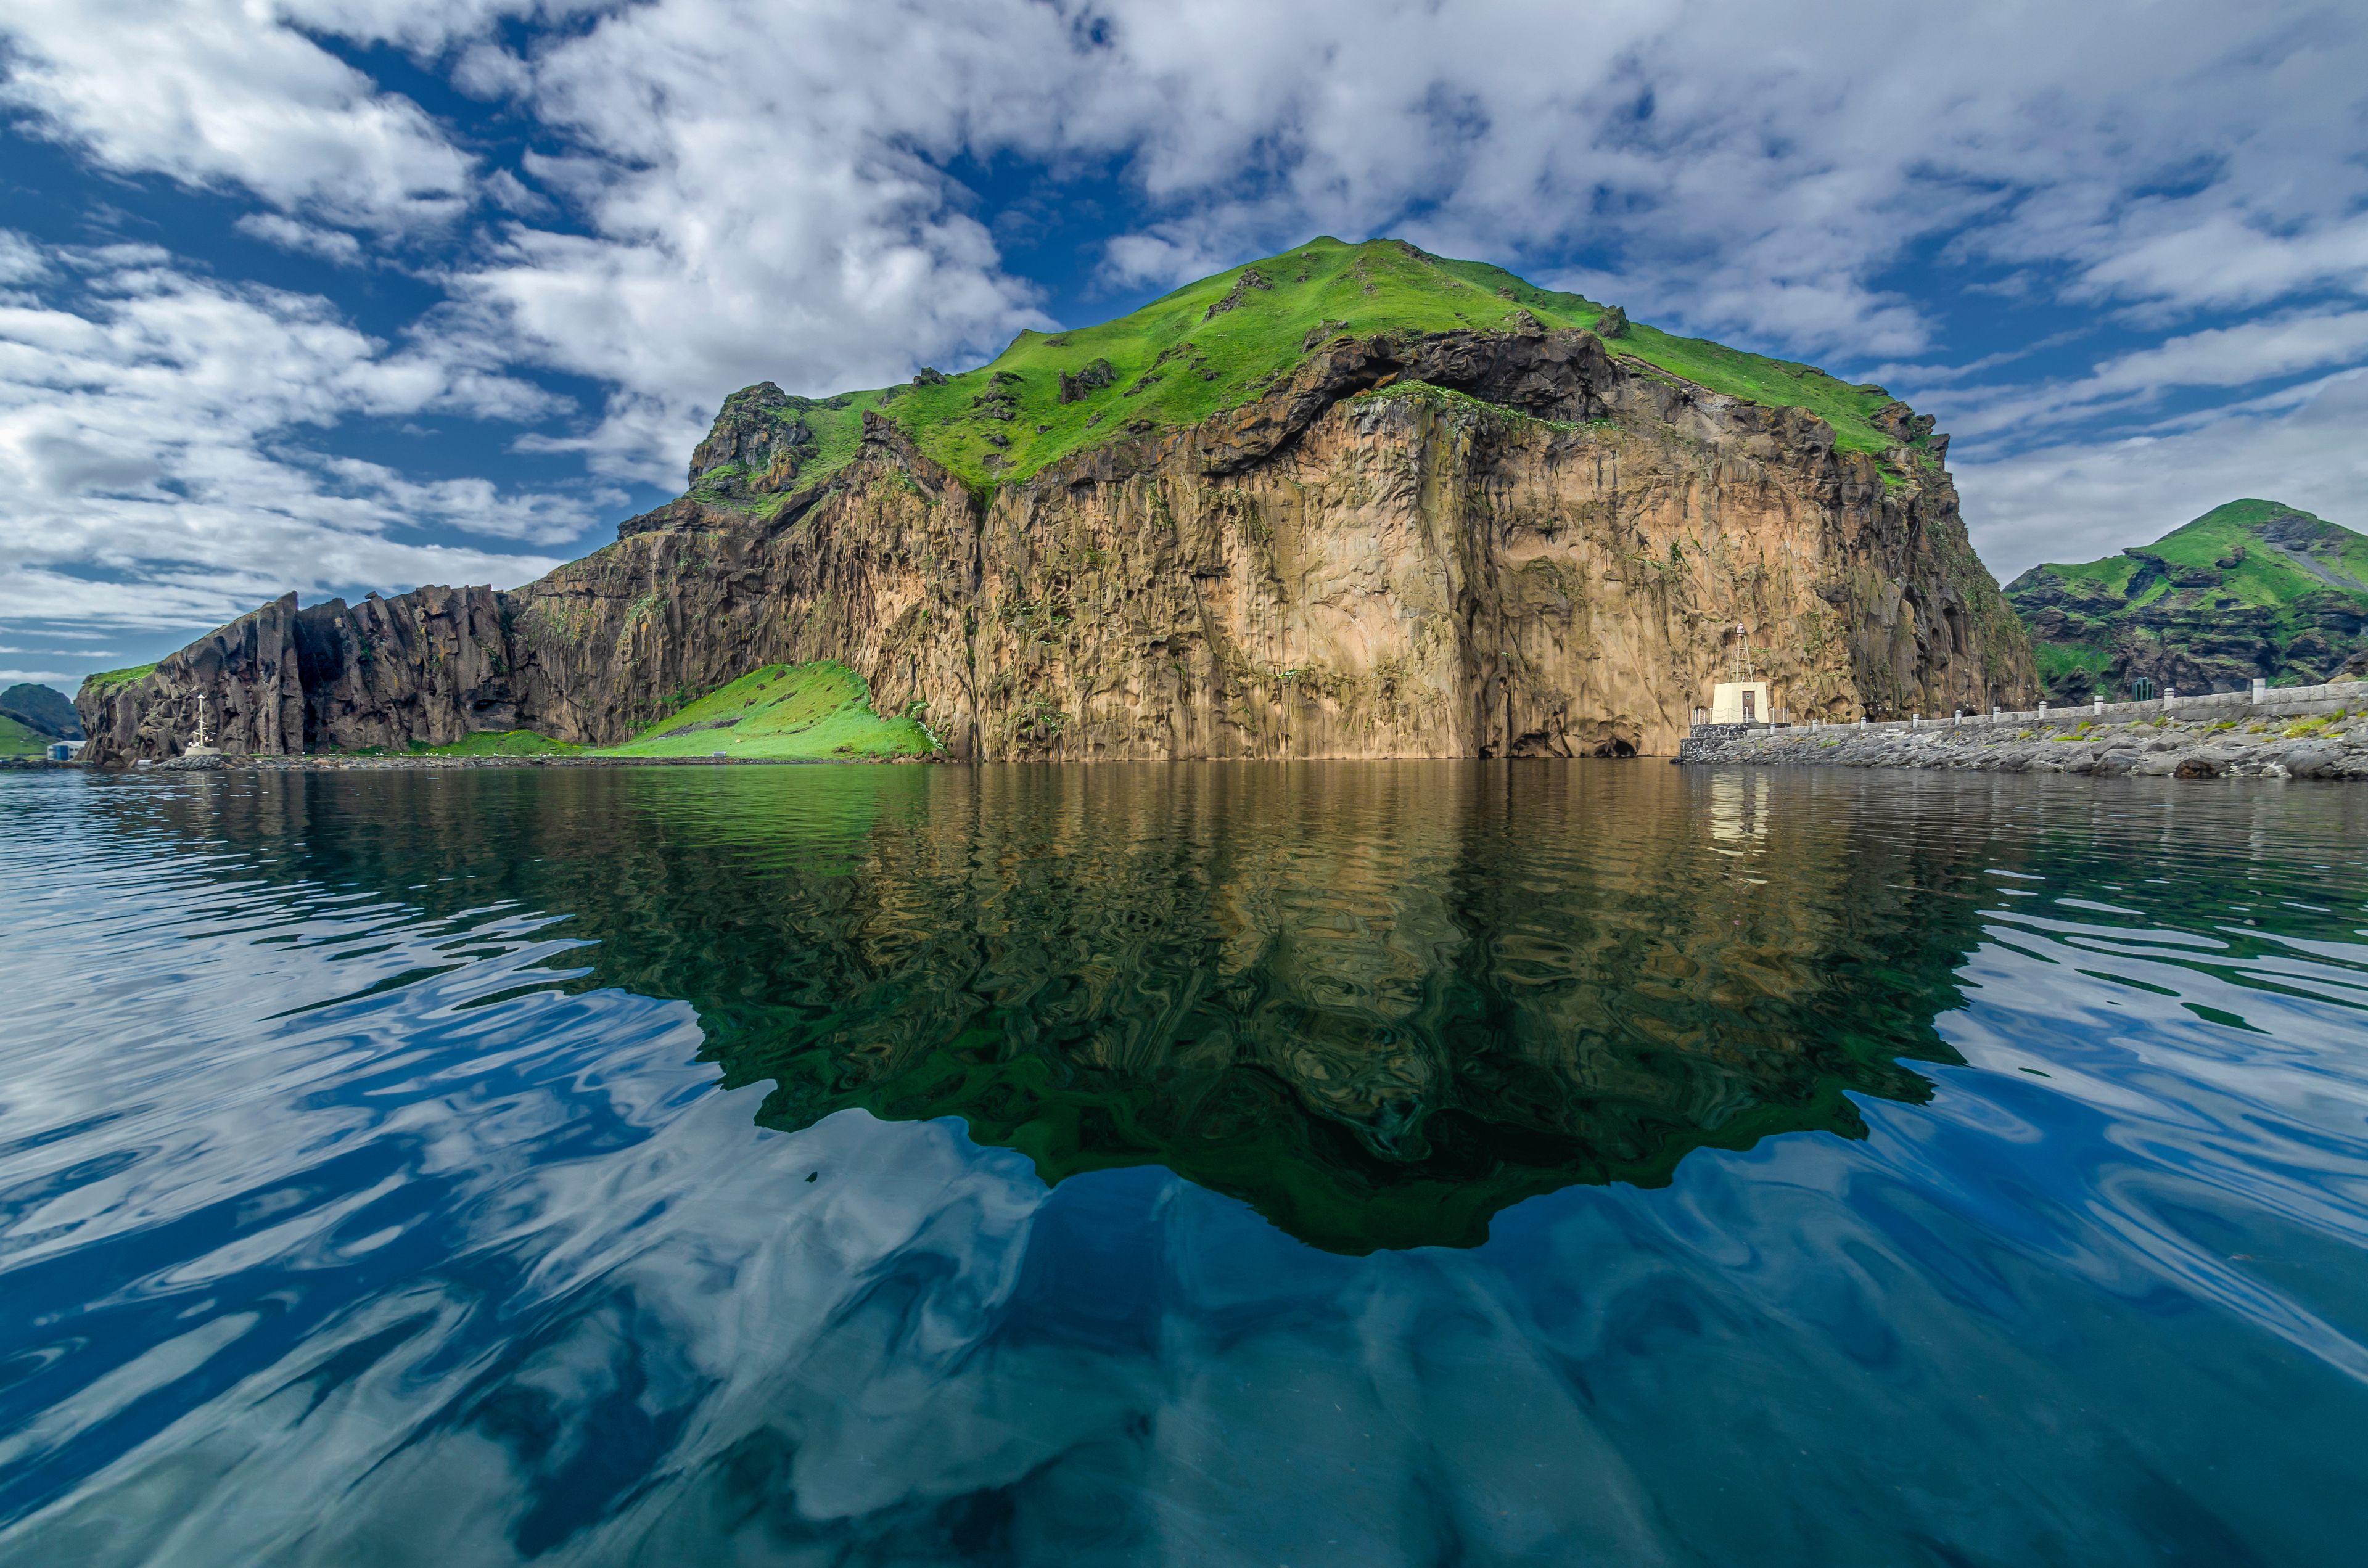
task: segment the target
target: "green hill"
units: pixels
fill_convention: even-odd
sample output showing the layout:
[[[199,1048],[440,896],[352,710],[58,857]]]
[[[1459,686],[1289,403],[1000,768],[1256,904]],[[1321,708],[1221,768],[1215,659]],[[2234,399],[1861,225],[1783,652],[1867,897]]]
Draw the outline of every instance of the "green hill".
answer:
[[[2046,692],[2056,700],[2078,699],[2100,689],[2118,699],[2142,676],[2160,687],[2187,691],[2243,689],[2255,677],[2281,684],[2310,684],[2333,678],[2368,647],[2368,537],[2278,502],[2248,498],[2223,505],[2146,546],[2081,564],[2041,564],[2014,580],[2004,590],[2031,631]]]
[[[36,757],[43,756],[54,738],[33,729],[12,717],[0,713],[0,757]]]
[[[81,739],[83,735],[77,712],[63,694],[49,686],[26,683],[16,685],[0,691],[0,714],[52,738]]]
[[[1114,322],[1019,336],[985,366],[816,399],[765,382],[732,393],[690,458],[688,493],[620,526],[618,541],[517,590],[420,588],[359,609],[277,599],[163,663],[85,680],[102,764],[169,747],[169,734],[141,719],[253,635],[295,649],[311,746],[419,750],[463,735],[455,755],[537,756],[568,750],[552,733],[635,756],[860,757],[879,756],[1565,755],[1670,744],[1731,626],[1748,619],[1808,710],[1900,712],[2027,696],[2033,685],[2023,631],[1968,544],[1934,424],[1876,387],[1631,322],[1622,310],[1398,242],[1322,239],[1176,290]],[[1372,590],[1339,617],[1285,561],[1263,487],[1281,482],[1292,531],[1361,555],[1373,550],[1376,504],[1393,515]],[[1453,487],[1377,496],[1364,466],[1377,455],[1448,464]],[[1483,585],[1467,614],[1431,613],[1438,574]],[[1247,478],[1321,418],[1327,434],[1281,469]],[[1488,661],[1502,663],[1503,702],[1463,690]],[[377,662],[381,645],[438,649],[431,659]],[[498,710],[511,733],[468,735],[479,715]],[[1302,460],[1332,465],[1322,484],[1301,483]],[[267,715],[279,696],[258,692],[238,713]],[[332,672],[370,668],[357,692]],[[1819,556],[1814,582],[1789,562]]]
[[[1656,330],[1579,296],[1541,289],[1494,265],[1437,257],[1400,241],[1378,240],[1351,244],[1327,237],[1187,286],[1115,321],[1051,335],[1026,331],[991,363],[955,376],[927,370],[908,384],[815,399],[790,396],[768,382],[735,393],[691,464],[691,493],[698,500],[768,514],[844,465],[856,453],[866,412],[892,419],[931,458],[976,485],[1019,477],[1120,433],[1188,426],[1253,400],[1296,368],[1310,346],[1337,335],[1509,329],[1530,318],[1547,329],[1598,329],[1613,352],[1716,392],[1769,404],[1804,407],[1830,423],[1842,448],[1880,456],[1901,443],[1879,420],[1897,405],[1882,387],[1850,385],[1820,370]]]

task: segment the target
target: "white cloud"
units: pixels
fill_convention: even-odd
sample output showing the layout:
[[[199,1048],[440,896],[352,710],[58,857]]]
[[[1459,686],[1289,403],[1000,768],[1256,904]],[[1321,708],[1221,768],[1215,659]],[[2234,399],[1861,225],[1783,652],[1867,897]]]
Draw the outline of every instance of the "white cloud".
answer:
[[[1565,6],[1170,5],[1125,0],[1109,6],[1128,74],[1110,88],[1141,106],[1139,170],[1178,215],[1112,247],[1114,270],[1144,277],[1172,256],[1177,275],[1328,227],[1351,237],[1387,228],[1435,247],[1503,256],[1591,245],[1612,264],[1596,289],[1704,327],[1861,355],[1912,352],[1930,329],[1876,280],[1917,244],[1961,231],[1964,255],[2057,267],[2084,295],[2186,307],[2271,299],[2296,288],[2368,283],[2359,208],[2368,178],[2354,158],[2362,90],[2362,24],[2322,6],[2213,7],[2153,4],[1913,8],[1880,17],[1844,5],[1759,6],[1718,0],[1597,9],[1577,27]],[[2176,195],[2138,195],[2177,177],[2192,186]]]
[[[2283,502],[2368,532],[2368,451],[2359,436],[2368,426],[2368,370],[2354,370],[2203,420],[2191,415],[2123,440],[2049,445],[1991,461],[1959,465],[1958,477],[1985,560],[2003,581],[2043,561],[2077,562],[2112,553],[2128,544],[2147,542],[2226,501],[2248,496]]]
[[[75,0],[17,0],[4,24],[14,50],[0,101],[27,112],[33,126],[120,171],[161,174],[191,186],[241,185],[279,210],[313,211],[336,222],[389,230],[448,222],[465,207],[473,163],[416,103],[387,91],[311,40],[273,6],[239,0],[127,0],[100,15]]]
[[[2142,407],[2186,388],[2247,388],[2275,379],[2356,362],[2368,355],[2368,310],[2298,313],[2186,335],[2101,362],[2087,376],[2068,382],[1942,393],[1930,401],[1958,436],[2034,432],[2066,415],[2088,415]]]
[[[252,213],[239,219],[235,225],[238,230],[264,242],[342,265],[358,265],[361,258],[361,243],[351,233],[296,221],[276,213]]]
[[[37,245],[24,235],[6,230],[0,230],[0,284],[14,284],[32,282],[44,278],[49,272],[48,263]]]
[[[461,269],[451,286],[473,308],[475,330],[533,361],[617,387],[600,428],[572,442],[596,471],[672,483],[724,392],[762,379],[810,394],[902,380],[917,362],[992,353],[1025,325],[1047,325],[1026,286],[1004,274],[986,227],[960,210],[960,194],[929,162],[978,143],[1052,147],[1056,128],[1042,117],[1080,82],[1064,20],[1054,7],[1004,2],[966,6],[824,5],[795,13],[762,4],[668,4],[625,10],[523,58],[471,54],[471,81],[513,94],[576,149],[570,156],[530,159],[527,171],[574,205],[588,233],[510,225],[484,263]]]
[[[328,428],[349,417],[431,412],[493,419],[541,415],[553,403],[540,389],[417,347],[397,349],[357,331],[318,298],[212,282],[157,264],[151,251],[50,252],[53,269],[85,273],[87,290],[72,306],[0,303],[0,617],[116,621],[138,626],[206,625],[292,587],[465,580],[518,583],[549,567],[549,559],[428,540],[420,528],[546,544],[572,538],[621,497],[508,494],[482,479],[416,481],[381,465],[322,455],[294,437],[301,427]]]
[[[365,254],[348,230],[448,238],[433,276],[452,296],[404,354],[338,345],[336,322],[248,298],[300,351],[301,376],[205,368],[202,345],[170,375],[239,388],[231,458],[198,456],[187,443],[85,439],[26,415],[12,452],[87,550],[121,521],[122,496],[201,480],[227,494],[241,461],[299,473],[315,527],[384,530],[398,506],[520,540],[552,537],[564,510],[290,458],[270,431],[408,407],[523,421],[550,412],[518,366],[589,378],[607,400],[597,426],[526,437],[521,450],[576,453],[593,472],[668,484],[723,393],[762,378],[807,393],[872,384],[994,349],[1039,315],[968,197],[939,171],[957,157],[1118,173],[1149,206],[1103,256],[1113,283],[1174,282],[1313,234],[1395,233],[1443,253],[1556,263],[1546,276],[1668,324],[1849,368],[1892,357],[2001,364],[2021,345],[1945,343],[1939,311],[1897,287],[1898,269],[1934,251],[1999,297],[2079,306],[2149,334],[2205,325],[2065,382],[1952,393],[1958,431],[1970,512],[2037,517],[2035,496],[1987,506],[2013,442],[2045,438],[2066,412],[2131,418],[2170,386],[2228,388],[2359,362],[2356,296],[2368,290],[2368,167],[2354,156],[2368,105],[2368,18],[2317,0],[2277,0],[2239,10],[2187,0],[1896,8],[1877,16],[1840,1],[1629,0],[1580,12],[1547,0],[653,0],[629,6],[536,0],[144,0],[100,18],[64,0],[29,0],[9,12],[6,100],[107,168],[252,193],[250,233],[337,260]],[[529,129],[518,168],[491,169],[465,138],[323,46],[323,41],[391,46]],[[0,242],[0,283],[47,264]],[[2192,319],[2228,311],[2273,314],[2263,327]],[[1926,384],[1970,381],[1940,363]]]
[[[1399,233],[1438,250],[1512,259],[1590,247],[1606,265],[1557,278],[1682,325],[1794,353],[1864,360],[1933,347],[1930,313],[1881,281],[1914,247],[1951,235],[1964,260],[2052,266],[2066,293],[2160,312],[2359,282],[2351,215],[2368,189],[2330,107],[2359,98],[2360,28],[2304,6],[2261,8],[2234,30],[2226,13],[2122,4],[2046,14],[2047,48],[2031,46],[2037,14],[2013,7],[1902,13],[1873,28],[1857,6],[1764,7],[1710,0],[1600,10],[1577,28],[1563,6],[1167,4],[757,6],[733,0],[658,0],[519,55],[479,45],[465,59],[475,89],[513,98],[570,145],[529,170],[588,220],[582,233],[513,226],[489,264],[463,269],[454,287],[482,312],[477,329],[529,358],[617,386],[604,425],[572,443],[605,471],[667,480],[723,392],[764,376],[806,392],[888,381],[921,360],[991,349],[1029,319],[1029,299],[927,160],[956,153],[1117,159],[1162,214],[1109,243],[1105,267],[1116,285],[1172,284],[1316,233]],[[2317,15],[2307,49],[2278,43]]]

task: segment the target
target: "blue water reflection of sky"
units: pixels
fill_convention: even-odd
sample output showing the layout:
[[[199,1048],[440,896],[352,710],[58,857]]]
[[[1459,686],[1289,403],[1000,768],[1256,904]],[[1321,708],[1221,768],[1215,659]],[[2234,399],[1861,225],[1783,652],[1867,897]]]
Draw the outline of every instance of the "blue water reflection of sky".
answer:
[[[791,1135],[753,1125],[763,1086],[719,1092],[691,1007],[614,990],[555,991],[583,949],[553,914],[492,903],[431,920],[393,889],[270,886],[239,858],[131,835],[103,847],[61,784],[17,790],[1,883],[17,911],[0,951],[13,1002],[0,1119],[0,1551],[31,1562],[2348,1562],[2364,1518],[2350,1440],[2368,1410],[2367,1059],[2361,1049],[2368,943],[2278,936],[2233,884],[2225,923],[2172,918],[2143,879],[1966,885],[1986,930],[1939,1031],[1964,1057],[1921,1107],[1857,1096],[1870,1135],[1792,1134],[1689,1156],[1668,1188],[1569,1187],[1499,1214],[1486,1245],[1338,1257],[1296,1243],[1245,1206],[1146,1167],[1042,1185],[1023,1155],[973,1145],[955,1121],[886,1123],[852,1110]],[[2329,860],[2325,896],[2361,905],[2359,867]]]

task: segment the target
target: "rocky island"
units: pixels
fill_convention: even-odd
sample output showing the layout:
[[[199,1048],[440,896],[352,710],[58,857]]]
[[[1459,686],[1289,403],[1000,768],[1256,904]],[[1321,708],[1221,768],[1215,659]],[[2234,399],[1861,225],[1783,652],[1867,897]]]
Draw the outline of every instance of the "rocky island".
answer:
[[[2241,499],[2214,508],[2153,543],[2094,562],[2035,566],[2009,584],[2005,593],[2031,631],[2046,697],[2055,701],[2244,689],[2258,678],[2274,685],[2313,685],[2368,669],[2368,537],[2274,500]]]
[[[1317,242],[1189,286],[1105,325],[1020,338],[978,369],[817,400],[763,384],[732,394],[691,460],[682,496],[622,526],[616,542],[523,588],[437,587],[305,606],[286,595],[152,666],[93,678],[77,698],[95,763],[168,758],[186,747],[205,696],[226,755],[610,748],[698,755],[937,755],[967,759],[1603,756],[1674,752],[1740,632],[1800,721],[2028,704],[2037,678],[2025,632],[1969,544],[1934,424],[1882,390],[1631,323],[1622,311],[1396,242]],[[828,693],[761,726],[747,710],[782,680]]]

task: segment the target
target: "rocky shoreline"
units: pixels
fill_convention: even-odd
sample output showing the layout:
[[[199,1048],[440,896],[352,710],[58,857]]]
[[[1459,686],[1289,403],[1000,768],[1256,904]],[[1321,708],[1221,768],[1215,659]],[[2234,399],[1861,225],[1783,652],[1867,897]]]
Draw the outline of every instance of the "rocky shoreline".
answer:
[[[2368,780],[2368,683],[2303,688],[2292,697],[2211,696],[2170,703],[2152,702],[1860,726],[1794,727],[1699,733],[1681,744],[1678,763],[1710,766],[1802,766],[1945,768],[1998,772],[2064,773],[2099,777],[2278,778]]]

